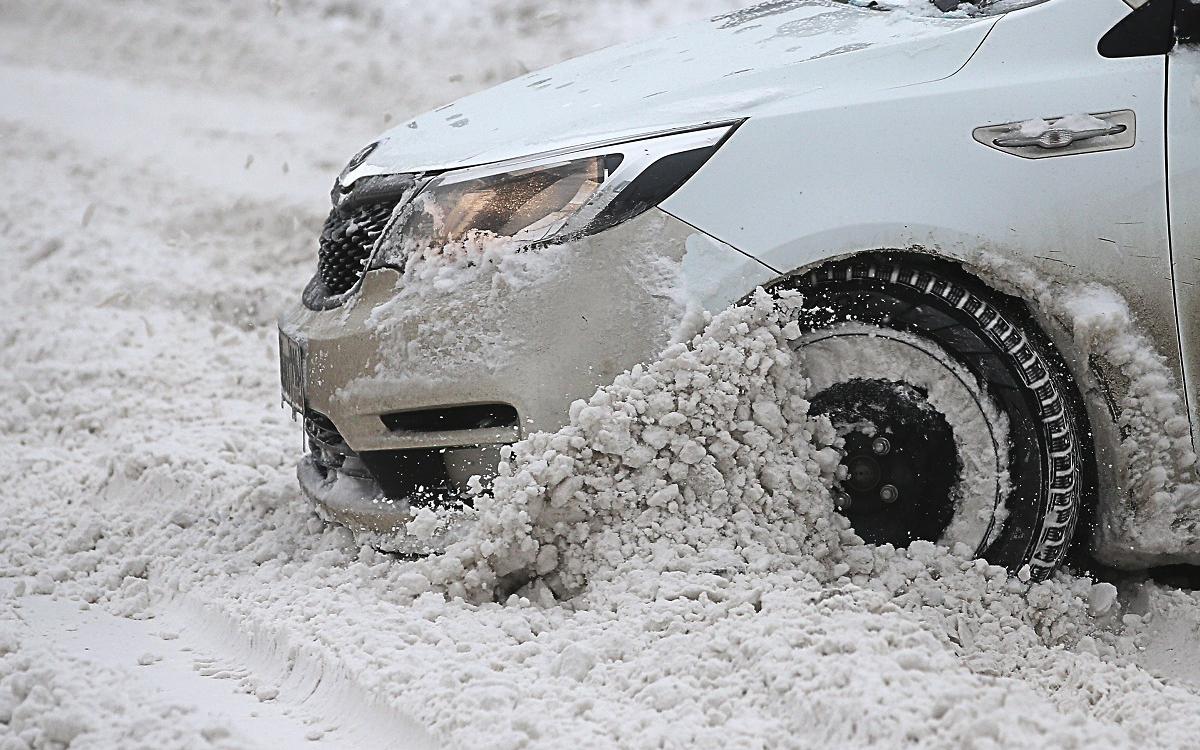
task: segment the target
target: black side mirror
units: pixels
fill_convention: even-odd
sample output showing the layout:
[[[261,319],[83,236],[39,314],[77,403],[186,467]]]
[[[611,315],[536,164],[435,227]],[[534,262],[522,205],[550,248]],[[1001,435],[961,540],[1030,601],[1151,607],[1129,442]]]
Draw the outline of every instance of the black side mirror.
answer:
[[[1125,17],[1100,40],[1097,51],[1106,58],[1120,58],[1162,55],[1169,53],[1175,47],[1174,19],[1176,2],[1188,3],[1188,0],[1149,0]]]
[[[1175,30],[1177,39],[1180,44],[1200,44],[1200,3],[1195,0],[1176,0],[1175,19]]]

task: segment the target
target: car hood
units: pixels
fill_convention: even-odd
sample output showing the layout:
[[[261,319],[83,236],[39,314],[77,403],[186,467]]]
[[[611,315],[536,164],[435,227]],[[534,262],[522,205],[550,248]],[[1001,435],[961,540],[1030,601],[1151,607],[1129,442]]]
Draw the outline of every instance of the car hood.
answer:
[[[674,29],[662,35],[605,49],[526,75],[421,115],[388,131],[365,161],[342,177],[344,185],[372,174],[434,171],[493,162],[543,152],[753,116],[805,96],[828,105],[830,95],[850,100],[888,89],[946,78],[965,65],[997,19],[953,19],[918,17],[905,12],[873,10],[825,0],[777,0]]]

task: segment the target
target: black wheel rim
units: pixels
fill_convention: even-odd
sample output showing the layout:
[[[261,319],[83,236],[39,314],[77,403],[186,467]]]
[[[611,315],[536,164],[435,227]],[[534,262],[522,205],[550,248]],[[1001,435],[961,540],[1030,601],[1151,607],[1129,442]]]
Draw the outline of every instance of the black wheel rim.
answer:
[[[894,381],[856,379],[832,385],[812,398],[812,413],[827,416],[845,440],[842,463],[846,477],[839,482],[841,512],[850,520],[857,534],[866,542],[904,547],[916,539],[936,541],[942,537],[954,514],[954,491],[961,469],[953,432],[945,417],[928,402],[927,393],[908,384]]]

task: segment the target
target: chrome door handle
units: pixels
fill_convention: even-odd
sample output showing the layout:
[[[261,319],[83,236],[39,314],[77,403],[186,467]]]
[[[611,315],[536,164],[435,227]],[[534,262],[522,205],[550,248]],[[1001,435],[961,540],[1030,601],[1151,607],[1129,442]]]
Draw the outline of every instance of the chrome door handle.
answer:
[[[1017,136],[997,138],[993,140],[993,145],[1004,148],[1036,146],[1045,149],[1058,149],[1067,147],[1075,143],[1099,137],[1117,135],[1126,131],[1128,126],[1121,124],[1116,124],[1105,128],[1097,128],[1077,131],[1060,128],[1051,128],[1037,136]]]

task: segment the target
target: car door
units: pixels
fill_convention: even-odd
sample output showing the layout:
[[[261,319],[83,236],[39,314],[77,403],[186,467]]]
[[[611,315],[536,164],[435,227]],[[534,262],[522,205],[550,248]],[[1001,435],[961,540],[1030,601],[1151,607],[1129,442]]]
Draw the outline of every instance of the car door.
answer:
[[[1187,0],[1178,0],[1176,27],[1179,42],[1168,58],[1167,123],[1168,158],[1168,179],[1172,253],[1174,265],[1181,350],[1193,429],[1193,443],[1200,447],[1200,6]]]
[[[1152,0],[1132,12],[1125,3],[1076,1],[1050,3],[1003,17],[977,54],[955,79],[961,88],[962,109],[977,118],[970,155],[959,164],[988,179],[979,188],[982,233],[995,245],[1014,248],[1047,278],[1067,284],[1097,280],[1121,293],[1174,368],[1178,362],[1169,246],[1164,105],[1172,0]],[[1060,130],[1072,133],[1073,142],[1022,145],[1048,124],[1047,137]],[[1145,30],[1161,18],[1166,44],[1147,44]],[[1155,12],[1166,2],[1165,16]]]

